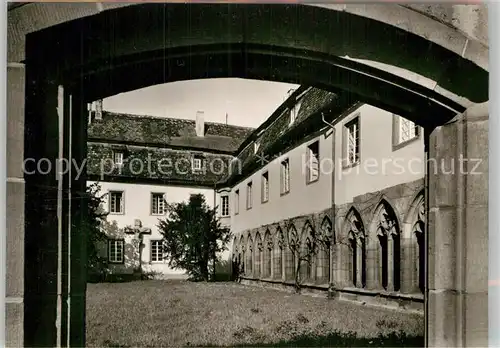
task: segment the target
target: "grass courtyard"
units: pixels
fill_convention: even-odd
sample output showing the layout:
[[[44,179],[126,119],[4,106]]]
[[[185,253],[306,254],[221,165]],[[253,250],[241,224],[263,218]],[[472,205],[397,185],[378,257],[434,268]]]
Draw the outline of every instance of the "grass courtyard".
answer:
[[[353,347],[392,347],[399,346],[414,347],[423,346],[424,323],[422,315],[404,313],[363,306],[346,302],[242,285],[235,283],[193,283],[182,281],[170,281],[151,280],[139,282],[88,284],[87,297],[87,347],[164,347],[209,346],[256,346]]]

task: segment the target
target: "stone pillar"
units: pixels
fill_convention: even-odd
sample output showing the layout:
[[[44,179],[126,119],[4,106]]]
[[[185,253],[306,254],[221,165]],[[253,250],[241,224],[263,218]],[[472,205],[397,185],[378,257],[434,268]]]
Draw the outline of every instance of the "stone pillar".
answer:
[[[323,281],[321,282],[324,284],[329,284],[331,279],[330,275],[331,263],[332,265],[331,258],[331,246],[329,243],[325,248],[324,253],[325,251],[325,256],[323,260],[324,260],[325,264],[322,270]]]
[[[377,258],[378,258],[376,241],[369,241],[367,248],[367,289],[378,289],[378,275],[377,277],[378,267],[377,269],[378,262]]]
[[[357,239],[356,244],[357,251],[356,252],[356,259],[357,257],[356,265],[357,269],[356,274],[356,279],[355,281],[356,287],[361,288],[363,287],[362,281],[363,263],[363,251],[362,244],[361,240]]]
[[[388,232],[387,239],[387,291],[394,291],[394,265],[394,243],[393,236],[389,233]]]
[[[6,213],[7,217],[6,234],[6,304],[5,311],[6,337],[5,346],[10,347],[24,347],[24,332],[23,328],[24,314],[24,260],[25,188],[23,168],[24,150],[25,87],[25,64],[13,63],[8,63],[7,70],[7,182],[6,186],[7,192],[7,200]]]
[[[286,253],[284,245],[280,252],[281,258],[281,277],[282,281],[285,281],[286,279]]]
[[[414,241],[410,238],[402,238],[401,243],[401,258],[402,266],[401,270],[402,274],[401,281],[401,293],[417,293],[417,289],[416,284],[418,285],[418,278],[417,269],[418,265],[415,253],[415,247],[413,244]],[[417,284],[415,281],[416,278]]]
[[[328,278],[328,284],[331,284],[335,282],[335,270],[337,266],[336,265],[336,248],[337,244],[334,244],[334,240],[333,239],[331,244],[330,244],[328,256],[329,260],[329,264],[327,276]]]
[[[470,107],[464,114],[458,115],[450,122],[434,130],[430,136],[429,156],[431,160],[428,168],[429,192],[428,244],[427,325],[427,341],[429,347],[483,347],[488,345],[488,115],[488,102]]]
[[[335,284],[336,288],[351,287],[355,284],[350,283],[349,276],[351,261],[349,255],[349,246],[343,243],[335,244],[335,260],[336,258],[335,266],[332,271],[332,273],[334,276],[333,280]]]
[[[274,264],[275,260],[274,255],[274,249],[273,245],[271,245],[269,250],[270,264],[270,274],[266,275],[270,278],[273,279],[274,277]]]

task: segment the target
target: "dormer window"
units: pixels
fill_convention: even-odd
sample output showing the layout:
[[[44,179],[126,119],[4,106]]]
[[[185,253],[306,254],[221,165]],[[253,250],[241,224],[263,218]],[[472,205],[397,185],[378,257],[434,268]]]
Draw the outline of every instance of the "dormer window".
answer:
[[[203,161],[201,157],[199,156],[194,156],[192,160],[192,170],[195,171],[201,171],[202,169],[202,161]]]
[[[116,166],[122,166],[123,164],[123,152],[119,151],[114,151],[113,156],[113,161]]]
[[[256,154],[260,146],[260,143],[259,142],[255,142],[254,145],[254,154]]]
[[[290,111],[290,120],[289,125],[291,126],[295,121],[298,117],[301,104],[302,104],[302,99],[298,100],[294,106]]]

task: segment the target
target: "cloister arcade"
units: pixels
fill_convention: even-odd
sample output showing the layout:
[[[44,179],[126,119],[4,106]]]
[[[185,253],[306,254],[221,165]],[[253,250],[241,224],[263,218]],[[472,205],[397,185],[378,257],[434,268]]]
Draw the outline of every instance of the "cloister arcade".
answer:
[[[269,279],[287,281],[293,281],[299,268],[304,284],[331,284],[336,288],[353,287],[392,292],[411,293],[422,293],[426,270],[423,266],[423,238],[425,231],[425,217],[424,194],[421,190],[403,214],[398,214],[386,198],[382,198],[372,211],[360,213],[353,205],[344,217],[337,215],[334,225],[328,213],[309,217],[302,223],[294,223],[294,219],[259,228],[265,231],[263,239],[260,232],[245,231],[236,235],[233,241],[233,260],[237,263],[246,257],[246,262],[241,264],[244,276],[254,279]],[[337,225],[340,232],[337,236],[332,228]],[[315,221],[321,222],[315,230]],[[298,267],[298,261],[303,263]]]

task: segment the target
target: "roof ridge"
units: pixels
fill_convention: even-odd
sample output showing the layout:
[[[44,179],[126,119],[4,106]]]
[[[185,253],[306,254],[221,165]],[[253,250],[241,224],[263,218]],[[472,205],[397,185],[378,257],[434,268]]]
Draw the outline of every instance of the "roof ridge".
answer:
[[[165,116],[145,115],[126,113],[109,111],[107,110],[103,110],[103,114],[105,113],[109,115],[116,116],[122,116],[131,118],[144,119],[173,120],[182,121],[184,122],[195,123],[195,120],[189,119],[171,117]],[[247,129],[252,130],[256,128],[252,127],[242,126],[232,124],[228,124],[217,122],[208,121],[204,124],[220,125],[224,126],[235,127],[243,129]]]

